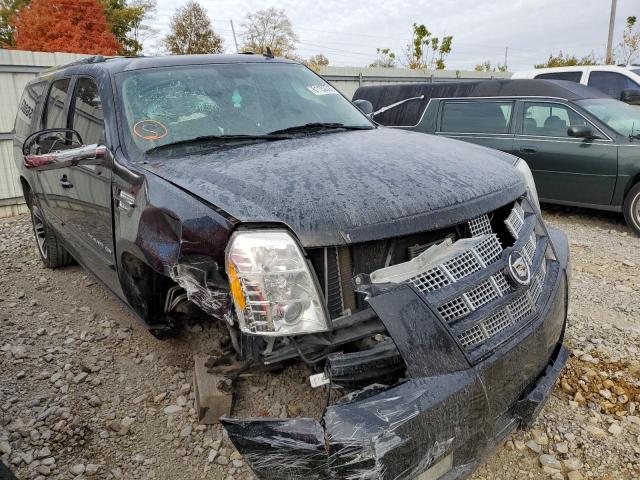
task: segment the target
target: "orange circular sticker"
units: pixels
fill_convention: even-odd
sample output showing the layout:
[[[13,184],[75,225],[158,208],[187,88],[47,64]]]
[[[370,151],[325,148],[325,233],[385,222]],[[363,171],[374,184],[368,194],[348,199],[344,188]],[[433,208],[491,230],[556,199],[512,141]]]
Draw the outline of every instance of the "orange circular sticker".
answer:
[[[146,140],[158,140],[164,138],[168,134],[168,130],[166,126],[160,122],[153,120],[143,120],[136,123],[133,127],[133,133],[137,136],[142,138]]]

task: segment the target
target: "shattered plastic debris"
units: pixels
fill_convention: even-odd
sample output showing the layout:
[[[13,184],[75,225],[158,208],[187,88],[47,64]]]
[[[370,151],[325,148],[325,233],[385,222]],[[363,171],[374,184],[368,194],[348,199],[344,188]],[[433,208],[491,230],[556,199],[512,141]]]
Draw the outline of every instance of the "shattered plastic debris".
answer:
[[[221,288],[212,288],[209,284],[209,276],[212,265],[212,261],[202,260],[198,260],[186,263],[179,263],[173,266],[170,271],[171,278],[181,287],[186,291],[188,299],[204,310],[208,314],[220,319],[226,319],[229,312],[230,305],[229,292]]]

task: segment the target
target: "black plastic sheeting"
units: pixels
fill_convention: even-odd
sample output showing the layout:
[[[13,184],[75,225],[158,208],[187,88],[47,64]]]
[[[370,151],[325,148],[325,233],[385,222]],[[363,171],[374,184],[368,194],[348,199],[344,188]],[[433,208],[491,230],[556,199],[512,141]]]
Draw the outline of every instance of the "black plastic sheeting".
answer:
[[[405,285],[373,295],[367,299],[384,324],[407,364],[408,380],[392,387],[371,386],[355,398],[346,398],[326,409],[322,422],[309,418],[287,419],[221,419],[234,445],[244,456],[256,475],[262,480],[343,479],[410,480],[423,473],[448,455],[452,455],[451,469],[441,478],[448,480],[467,478],[483,459],[517,426],[530,424],[545,403],[568,357],[568,351],[562,344],[566,319],[568,244],[565,236],[554,229],[552,235],[559,262],[552,262],[545,297],[547,301],[540,314],[511,339],[497,348],[493,355],[474,367],[465,362],[463,353],[440,326],[439,320],[413,288]]]
[[[391,126],[413,126],[418,123],[431,98],[486,97],[531,96],[542,96],[562,98],[569,100],[577,100],[585,98],[610,98],[598,90],[568,81],[544,80],[523,80],[495,80],[468,82],[420,83],[360,87],[353,96],[353,100],[362,99],[370,101],[373,105],[375,111],[400,101],[414,97],[425,96],[420,100],[412,100],[374,116],[374,120],[382,125]]]
[[[252,222],[285,224],[294,232],[305,247],[344,245],[432,230],[460,223],[507,204],[526,191],[521,178],[511,167],[515,157],[504,153],[449,139],[400,130],[379,128],[365,131],[343,131],[227,149],[218,149],[182,158],[149,159],[144,168],[216,206],[243,223]]]

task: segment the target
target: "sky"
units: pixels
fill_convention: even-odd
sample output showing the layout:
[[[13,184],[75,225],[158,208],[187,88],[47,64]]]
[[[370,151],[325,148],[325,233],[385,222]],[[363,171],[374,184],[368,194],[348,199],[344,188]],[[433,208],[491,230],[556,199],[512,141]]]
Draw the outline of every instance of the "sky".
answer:
[[[300,40],[297,54],[304,58],[322,52],[333,66],[366,66],[375,59],[377,47],[389,47],[402,60],[404,47],[411,38],[412,23],[424,24],[436,36],[453,35],[452,52],[445,61],[448,69],[472,70],[475,65],[487,60],[493,64],[504,63],[506,48],[509,71],[533,68],[533,64],[544,62],[551,53],[563,52],[583,56],[592,52],[601,60],[605,55],[611,2],[607,0],[387,0],[353,0],[342,2],[335,0],[282,0],[278,2],[266,0],[200,0],[200,4],[207,9],[214,29],[224,40],[226,53],[235,53],[235,48],[230,23],[232,19],[240,42],[243,22],[248,13],[273,6],[285,10]],[[161,39],[168,31],[170,19],[177,8],[185,4],[188,0],[158,0],[154,18],[148,22],[155,30],[155,35],[144,42],[146,54],[162,54]],[[618,0],[614,44],[620,43],[627,16],[634,15],[640,17],[640,0]]]

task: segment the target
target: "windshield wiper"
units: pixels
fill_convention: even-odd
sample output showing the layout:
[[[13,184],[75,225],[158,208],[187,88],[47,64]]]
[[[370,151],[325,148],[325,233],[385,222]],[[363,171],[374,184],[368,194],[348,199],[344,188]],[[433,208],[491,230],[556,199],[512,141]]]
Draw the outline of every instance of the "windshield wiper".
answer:
[[[269,141],[289,139],[291,137],[287,135],[270,134],[262,135],[250,135],[239,134],[235,135],[212,135],[200,136],[168,143],[151,148],[145,151],[145,154],[152,154],[159,151],[181,146],[192,144],[213,142],[214,143],[225,143],[260,140]]]
[[[367,130],[375,127],[364,125],[346,125],[342,123],[332,123],[314,122],[301,125],[292,126],[287,128],[276,130],[269,133],[269,135],[274,135],[288,133],[300,133],[315,132],[325,130],[345,129],[350,130]]]

